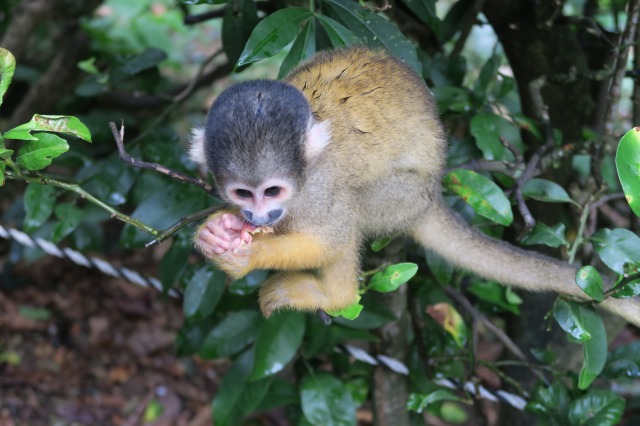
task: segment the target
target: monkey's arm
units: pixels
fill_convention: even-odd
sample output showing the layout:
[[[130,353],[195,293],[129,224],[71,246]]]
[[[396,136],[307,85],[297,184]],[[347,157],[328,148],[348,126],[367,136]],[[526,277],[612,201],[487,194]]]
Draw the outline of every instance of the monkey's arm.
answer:
[[[301,270],[319,268],[331,262],[340,255],[340,250],[334,247],[330,249],[328,244],[318,236],[304,233],[264,234],[250,235],[251,229],[246,227],[242,220],[229,211],[214,213],[198,230],[194,240],[199,250],[222,270],[234,278],[241,278],[254,269]]]

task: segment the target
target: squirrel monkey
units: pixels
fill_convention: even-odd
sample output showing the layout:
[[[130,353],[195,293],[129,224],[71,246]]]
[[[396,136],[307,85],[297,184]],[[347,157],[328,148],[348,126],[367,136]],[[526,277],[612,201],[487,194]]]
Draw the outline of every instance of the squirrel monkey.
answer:
[[[359,247],[365,238],[402,233],[456,265],[488,279],[534,291],[554,291],[579,298],[587,298],[575,283],[576,267],[487,237],[467,225],[445,203],[441,194],[441,178],[446,161],[446,141],[434,101],[423,80],[406,65],[386,53],[359,47],[320,53],[291,72],[283,81],[259,80],[236,84],[220,94],[210,110],[204,128],[193,130],[190,158],[207,166],[214,175],[220,195],[236,209],[211,215],[196,233],[195,243],[201,252],[229,275],[237,279],[256,269],[278,270],[260,287],[259,304],[265,317],[282,308],[332,311],[353,304],[358,297]],[[640,304],[630,299],[607,299],[600,305],[640,326]],[[257,230],[272,231],[252,235]]]

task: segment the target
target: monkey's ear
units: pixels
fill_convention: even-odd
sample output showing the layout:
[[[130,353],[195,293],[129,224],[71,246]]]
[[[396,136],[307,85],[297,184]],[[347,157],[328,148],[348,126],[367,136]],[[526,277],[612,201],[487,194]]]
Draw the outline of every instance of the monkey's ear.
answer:
[[[319,123],[312,123],[307,133],[305,143],[305,157],[309,160],[320,154],[330,141],[331,135],[330,136],[329,120]]]
[[[197,164],[202,165],[206,165],[205,153],[204,148],[204,129],[199,127],[194,127],[191,132],[189,139],[189,145],[188,154],[190,159]]]

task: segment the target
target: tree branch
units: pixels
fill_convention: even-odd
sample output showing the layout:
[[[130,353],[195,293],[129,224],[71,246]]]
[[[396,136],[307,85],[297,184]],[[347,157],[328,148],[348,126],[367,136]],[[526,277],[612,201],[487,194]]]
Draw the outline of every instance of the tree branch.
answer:
[[[125,151],[123,140],[124,134],[124,126],[123,124],[118,132],[116,124],[110,121],[109,126],[111,130],[118,149],[120,159],[134,167],[151,170],[170,177],[177,180],[197,186],[201,188],[213,196],[217,196],[217,191],[210,185],[203,181],[173,170],[168,168],[161,164],[146,162],[135,159]]]

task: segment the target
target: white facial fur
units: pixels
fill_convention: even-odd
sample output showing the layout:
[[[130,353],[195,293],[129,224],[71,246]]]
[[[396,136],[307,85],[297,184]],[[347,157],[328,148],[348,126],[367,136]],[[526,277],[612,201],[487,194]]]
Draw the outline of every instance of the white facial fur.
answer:
[[[239,183],[230,183],[225,189],[225,194],[228,200],[229,200],[243,211],[246,210],[252,213],[254,217],[259,217],[264,218],[269,216],[269,213],[278,210],[282,210],[281,218],[286,215],[286,202],[292,198],[294,190],[292,185],[285,180],[277,178],[273,178],[265,181],[256,188]]]
[[[190,159],[195,163],[201,165],[205,165],[206,163],[204,148],[204,128],[198,127],[194,127],[191,131],[189,139],[189,145],[188,154]]]

